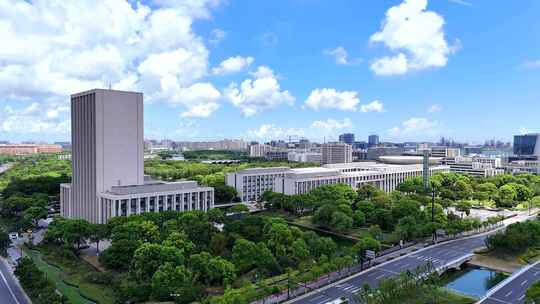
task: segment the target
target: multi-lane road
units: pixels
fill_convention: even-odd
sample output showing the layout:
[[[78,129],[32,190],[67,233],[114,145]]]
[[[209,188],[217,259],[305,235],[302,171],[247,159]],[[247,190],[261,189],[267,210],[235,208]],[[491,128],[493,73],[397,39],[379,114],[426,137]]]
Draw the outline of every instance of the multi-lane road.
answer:
[[[526,291],[532,284],[540,279],[540,261],[527,267],[516,273],[492,289],[485,298],[480,301],[481,304],[521,304],[525,302],[525,295]]]
[[[4,260],[0,258],[0,303],[5,304],[31,304],[20,287],[15,281],[15,280]]]
[[[394,277],[407,270],[412,271],[431,262],[434,268],[445,267],[454,262],[471,255],[475,250],[484,246],[487,233],[475,236],[456,240],[425,248],[382,264],[332,284],[291,300],[286,303],[303,304],[323,304],[342,297],[349,298],[354,303],[354,296],[366,283],[375,289],[382,280]],[[527,287],[534,282],[540,279],[540,266],[535,266],[523,272],[511,281],[507,280],[496,288],[501,288],[482,303],[487,304],[497,303],[501,304],[514,303],[522,303]],[[531,218],[524,213],[505,222],[506,225]]]
[[[367,283],[373,288],[377,287],[382,280],[397,276],[400,273],[408,270],[413,271],[419,267],[423,266],[430,263],[436,268],[445,266],[452,262],[468,256],[476,249],[484,246],[485,235],[481,235],[464,239],[452,241],[423,249],[413,253],[382,264],[378,266],[316,291],[303,297],[300,297],[289,302],[289,303],[316,304],[322,304],[343,297],[347,297],[354,302],[353,295],[363,287]]]

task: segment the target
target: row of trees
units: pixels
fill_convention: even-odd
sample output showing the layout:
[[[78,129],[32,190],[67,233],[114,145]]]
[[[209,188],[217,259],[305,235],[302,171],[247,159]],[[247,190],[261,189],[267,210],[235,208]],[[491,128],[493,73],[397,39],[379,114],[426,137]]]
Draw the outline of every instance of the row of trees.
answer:
[[[207,213],[192,211],[183,213],[171,211],[112,218],[107,225],[92,225],[83,220],[55,219],[45,234],[45,241],[77,252],[86,241],[97,242],[103,239],[111,239],[111,246],[102,252],[99,258],[101,265],[120,274],[118,280],[114,280],[121,300],[145,301],[151,299],[163,301],[172,300],[183,304],[202,299],[214,288],[233,288],[241,286],[245,282],[255,282],[261,279],[285,273],[292,270],[299,270],[301,280],[310,280],[329,271],[340,270],[351,265],[364,256],[366,250],[378,250],[381,243],[371,238],[366,238],[353,247],[353,252],[342,252],[331,238],[322,237],[311,231],[306,232],[288,225],[283,219],[249,215],[234,219],[226,218],[218,208]],[[216,224],[224,224],[221,231],[216,228]]]
[[[454,202],[447,198],[437,197],[433,212],[433,223],[431,198],[423,193],[407,192],[395,192],[388,194],[372,185],[363,185],[356,191],[343,184],[322,186],[313,190],[307,194],[291,196],[266,191],[262,196],[262,200],[267,202],[271,208],[284,210],[298,216],[310,214],[312,223],[321,228],[347,233],[353,228],[367,228],[371,235],[379,240],[383,240],[383,231],[390,237],[386,241],[410,240],[430,235],[437,229],[444,229],[450,234],[455,234],[460,232],[479,228],[488,224],[493,224],[495,219],[485,223],[473,218],[465,218],[444,210],[450,206],[454,205],[458,211],[468,214],[472,206],[463,200]]]
[[[48,206],[51,196],[54,200],[58,200],[59,183],[69,182],[71,173],[70,162],[68,161],[57,160],[54,156],[48,155],[39,155],[36,156],[18,159],[12,168],[0,175],[0,215],[6,219],[12,225],[11,229],[20,231],[33,228],[37,226],[39,220],[46,217],[48,213]]]
[[[466,175],[453,173],[435,175],[431,179],[431,187],[434,187],[438,196],[444,201],[450,204],[466,200],[473,200],[481,202],[492,201],[499,207],[514,207],[518,204],[528,202],[535,197],[540,195],[540,177],[532,174],[511,175],[507,174],[486,178],[476,178]],[[398,186],[398,190],[405,193],[410,193],[425,194],[421,176],[407,180]],[[427,192],[431,192],[430,188]]]
[[[384,280],[380,284],[377,289],[372,289],[367,284],[356,294],[356,298],[359,303],[372,304],[417,304],[440,303],[474,303],[476,299],[453,295],[451,300],[449,297],[449,292],[441,288],[441,280],[431,263],[426,265],[415,270],[402,273],[396,277]]]
[[[30,257],[25,257],[20,259],[14,272],[25,291],[35,304],[60,304],[65,302],[60,295],[56,294],[56,289],[54,283],[48,280],[43,272],[39,270]]]
[[[486,238],[486,245],[488,249],[496,251],[500,253],[515,254],[520,253],[530,247],[540,245],[540,220],[534,220],[532,221],[520,222],[509,225],[503,232],[491,235]]]

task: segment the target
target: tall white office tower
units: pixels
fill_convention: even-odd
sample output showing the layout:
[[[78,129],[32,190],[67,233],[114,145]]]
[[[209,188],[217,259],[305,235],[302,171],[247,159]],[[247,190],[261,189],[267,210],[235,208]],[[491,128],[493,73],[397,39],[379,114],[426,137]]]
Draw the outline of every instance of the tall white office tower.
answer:
[[[144,158],[143,115],[143,93],[97,89],[71,95],[72,153],[72,184],[62,184],[61,195],[61,212],[63,216],[71,218],[82,218],[94,223],[102,223],[105,216],[105,209],[99,198],[99,194],[110,190],[113,186],[136,185],[144,184]]]

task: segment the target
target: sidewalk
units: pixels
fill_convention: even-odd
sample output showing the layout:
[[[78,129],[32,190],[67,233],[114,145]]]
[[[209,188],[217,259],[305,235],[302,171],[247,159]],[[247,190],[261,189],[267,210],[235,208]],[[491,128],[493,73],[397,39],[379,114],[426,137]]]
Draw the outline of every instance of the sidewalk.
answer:
[[[344,271],[338,272],[338,271],[327,274],[312,282],[310,282],[296,289],[291,291],[289,297],[286,290],[278,294],[270,296],[260,300],[252,302],[252,304],[263,304],[280,303],[292,298],[297,297],[338,281],[350,276],[378,265],[397,258],[401,256],[407,255],[424,248],[454,240],[470,237],[496,231],[512,223],[519,221],[523,216],[527,217],[527,215],[522,214],[505,220],[501,223],[451,236],[438,239],[436,243],[432,243],[431,238],[425,239],[406,247],[378,256],[371,261],[363,264],[363,267],[359,264],[352,267]]]

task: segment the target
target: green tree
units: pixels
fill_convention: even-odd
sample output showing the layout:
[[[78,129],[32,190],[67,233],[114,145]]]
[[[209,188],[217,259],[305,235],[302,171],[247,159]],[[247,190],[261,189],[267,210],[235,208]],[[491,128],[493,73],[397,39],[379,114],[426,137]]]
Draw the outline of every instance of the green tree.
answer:
[[[208,267],[208,277],[210,282],[214,282],[223,285],[230,285],[236,277],[236,269],[232,263],[220,257],[215,257],[209,260]]]
[[[358,259],[362,260],[363,261],[365,259],[367,250],[379,251],[381,246],[379,241],[369,236],[364,236],[366,237],[363,237],[354,245],[352,249],[357,255]]]
[[[344,231],[353,227],[353,221],[351,217],[340,211],[337,211],[333,213],[331,218],[330,227],[336,230],[340,231]]]
[[[216,203],[221,204],[225,204],[229,203],[237,196],[237,192],[235,188],[226,185],[222,183],[217,183],[219,184],[213,184],[209,186],[215,187],[214,188],[214,195]]]
[[[162,245],[169,247],[174,247],[180,250],[184,256],[188,256],[193,253],[196,249],[196,248],[195,244],[188,239],[187,235],[183,232],[179,232],[175,231],[170,234],[169,235],[163,242]]]
[[[243,239],[237,239],[234,246],[232,250],[232,259],[237,269],[241,272],[245,272],[251,269],[255,264],[257,255],[259,250],[256,244],[250,241]]]
[[[152,293],[155,298],[162,301],[173,300],[177,303],[190,303],[197,299],[197,288],[194,289],[194,281],[193,274],[186,268],[182,265],[176,266],[172,263],[168,262],[158,267],[156,272],[152,276],[151,283]]]
[[[280,273],[281,269],[279,264],[273,254],[263,242],[257,244],[258,251],[255,258],[257,267],[260,272],[269,275],[274,275]]]
[[[472,207],[472,203],[468,200],[461,200],[457,202],[455,207],[457,211],[461,212],[463,218],[463,213],[465,213],[468,217],[470,214],[470,212]]]
[[[89,235],[90,237],[90,241],[96,243],[96,248],[98,253],[100,252],[99,245],[101,241],[107,239],[109,236],[109,231],[107,226],[103,224],[90,224],[90,230]]]
[[[500,187],[495,197],[496,202],[498,207],[513,207],[517,198],[517,193],[515,189],[512,185],[507,184]]]
[[[299,263],[309,258],[310,254],[310,252],[308,247],[304,240],[300,239],[296,239],[292,244],[291,249],[291,258],[297,263]]]
[[[244,213],[249,212],[249,208],[244,204],[240,204],[242,203],[234,205],[230,208],[229,209],[230,212],[237,213]]]
[[[135,250],[132,263],[130,270],[137,280],[143,282],[147,282],[151,280],[152,276],[160,266],[168,262],[172,263],[174,265],[182,265],[184,261],[184,257],[182,251],[177,248],[158,244],[149,243],[145,243]]]
[[[360,210],[356,210],[354,213],[353,218],[353,223],[355,227],[361,227],[365,225],[366,221],[366,217],[364,213]]]
[[[0,229],[0,253],[2,256],[6,256],[7,252],[7,250],[11,244],[11,241],[7,232],[6,232],[2,229]]]
[[[225,216],[224,212],[221,209],[217,208],[213,208],[207,212],[209,220],[213,222],[213,223],[217,223],[219,224],[223,223]]]
[[[42,219],[46,218],[48,214],[46,209],[43,207],[30,207],[23,212],[23,216],[24,220],[30,223],[31,223],[32,227],[35,228],[39,225],[38,224],[39,220]]]
[[[526,294],[525,303],[530,304],[540,303],[540,282],[536,282],[533,284],[527,289]]]
[[[100,264],[109,269],[120,270],[127,270],[132,261],[135,250],[139,247],[140,243],[139,241],[133,240],[122,239],[112,242],[111,246],[109,247],[100,254],[99,259]]]

